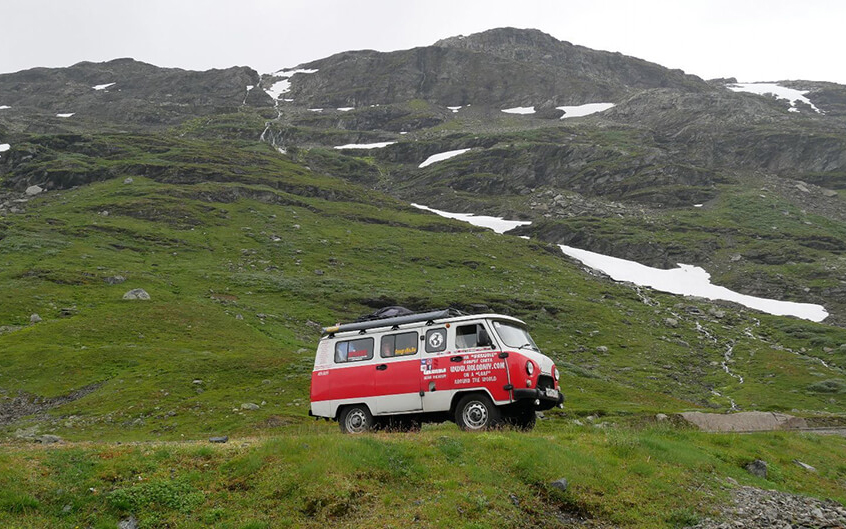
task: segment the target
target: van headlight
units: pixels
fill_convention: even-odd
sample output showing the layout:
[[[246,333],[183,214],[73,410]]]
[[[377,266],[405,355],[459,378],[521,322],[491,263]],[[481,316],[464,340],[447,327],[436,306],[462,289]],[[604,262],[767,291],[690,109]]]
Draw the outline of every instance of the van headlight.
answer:
[[[532,376],[534,371],[534,365],[532,361],[528,360],[526,363],[526,371],[529,376]]]
[[[553,368],[553,376],[555,381],[558,381],[560,376],[559,372],[557,368]]]

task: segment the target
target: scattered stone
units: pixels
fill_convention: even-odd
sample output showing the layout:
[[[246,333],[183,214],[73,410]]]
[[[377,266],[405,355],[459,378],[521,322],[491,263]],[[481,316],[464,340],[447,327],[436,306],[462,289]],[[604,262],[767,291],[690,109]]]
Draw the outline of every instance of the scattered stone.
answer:
[[[133,289],[124,294],[123,297],[124,300],[151,300],[150,296],[145,290],[141,289]]]
[[[802,183],[798,183],[795,185],[796,189],[797,189],[804,193],[810,193],[809,189],[803,184]]]
[[[59,310],[59,316],[62,317],[69,317],[73,316],[77,314],[78,310],[76,306],[72,306],[74,307],[64,307],[60,309]]]
[[[767,464],[764,460],[757,459],[745,465],[745,469],[751,474],[757,477],[767,479]]]
[[[598,346],[596,349],[597,352],[601,354],[604,354],[608,352],[608,347],[606,346]]]
[[[58,436],[54,435],[45,434],[40,436],[35,439],[38,442],[42,444],[52,444],[61,442],[62,438]]]
[[[25,191],[26,195],[30,196],[34,196],[39,194],[43,192],[45,190],[44,189],[37,185],[33,185],[28,187]]]
[[[228,441],[228,436],[221,436],[217,437],[211,437],[209,438],[209,442],[214,443],[227,443]]]
[[[36,313],[33,313],[30,317],[30,322],[33,324],[39,323],[43,321],[41,317]]]
[[[549,484],[552,486],[552,487],[562,491],[566,491],[569,485],[569,481],[565,478],[561,478],[557,480],[556,480]]]
[[[668,415],[667,415],[663,413],[659,413],[655,415],[656,420],[660,422],[663,422],[668,420]]]
[[[100,211],[99,214],[101,216],[109,216],[109,214],[110,214],[108,210],[102,210],[104,211]]]
[[[203,380],[201,379],[194,379],[193,381],[192,379],[192,384],[199,385],[203,384]]]
[[[242,314],[238,313],[240,314],[236,314],[235,318],[237,319],[235,320],[242,320],[244,319]]]
[[[734,254],[730,256],[730,261],[732,262],[736,262],[741,260],[742,258],[741,254]]]
[[[130,515],[130,517],[122,520],[118,524],[118,529],[138,529],[138,522],[134,515]]]
[[[117,276],[112,276],[104,278],[104,282],[110,285],[115,285],[120,284],[126,281],[126,278],[120,275],[115,275]]]
[[[817,472],[817,469],[814,467],[798,460],[793,460],[794,463],[806,470],[812,472]]]
[[[674,318],[669,318],[669,317],[664,320],[664,321],[667,326],[672,327],[674,328],[678,326],[678,320]]]
[[[838,192],[834,190],[828,189],[823,189],[822,192],[824,196],[831,198],[838,196]]]
[[[268,385],[272,383],[273,382],[269,379],[264,379],[260,382],[264,385]]]
[[[260,406],[254,403],[242,403],[241,405],[241,409],[246,410],[257,410],[261,407]]]
[[[680,415],[687,421],[704,431],[717,432],[729,432],[733,431],[742,432],[802,429],[808,427],[807,421],[803,418],[780,413],[755,411],[726,414],[717,414],[698,412],[684,412]]]
[[[316,275],[320,276],[324,275],[325,272],[324,271],[320,269],[317,269],[313,271]]]
[[[72,506],[68,504],[67,504],[63,506],[62,511],[62,512],[66,514],[71,512],[72,508]]]
[[[717,309],[712,307],[713,308],[709,309],[709,314],[710,314],[716,318],[720,319],[725,317],[725,311]]]
[[[128,177],[124,179],[123,183],[126,184],[132,184],[134,180],[133,179],[132,177]]]

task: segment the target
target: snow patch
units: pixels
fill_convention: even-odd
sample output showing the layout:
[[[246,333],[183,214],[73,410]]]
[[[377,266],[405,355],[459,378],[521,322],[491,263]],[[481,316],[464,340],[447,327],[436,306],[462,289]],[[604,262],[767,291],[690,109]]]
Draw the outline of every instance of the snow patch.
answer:
[[[0,144],[0,153],[8,151],[10,148],[10,144]]]
[[[434,163],[448,159],[462,154],[470,150],[469,148],[463,149],[449,151],[429,156],[429,157],[417,167],[422,168],[429,166]]]
[[[354,110],[354,107],[340,107],[336,110],[343,112],[348,112]]]
[[[289,91],[291,87],[291,83],[288,79],[284,79],[274,83],[271,87],[264,90],[272,99],[277,100],[279,99],[281,95]]]
[[[526,115],[527,114],[534,114],[535,112],[534,107],[514,107],[512,108],[504,109],[500,110],[505,113]]]
[[[322,112],[323,110],[323,108],[310,108],[307,110],[314,112]]]
[[[93,89],[98,91],[103,90],[116,84],[117,83],[113,82],[111,83],[96,85],[92,87]]]
[[[365,144],[346,144],[348,145],[335,146],[334,149],[367,149],[382,148],[386,147],[395,143],[397,143],[393,141],[387,142],[381,142]]]
[[[738,83],[726,85],[731,90],[737,92],[747,92],[759,95],[769,95],[773,96],[777,99],[784,99],[789,101],[791,106],[789,111],[794,112],[799,112],[795,102],[800,101],[809,105],[816,113],[822,113],[805,95],[810,91],[802,91],[781,86],[775,83]]]
[[[447,108],[453,112],[453,113],[457,113],[462,107],[463,106],[448,106]]]
[[[776,315],[790,315],[817,322],[824,320],[829,315],[821,305],[790,302],[755,297],[738,293],[721,286],[713,285],[710,281],[710,274],[703,269],[692,265],[680,264],[674,269],[666,270],[649,267],[635,262],[596,253],[563,245],[559,245],[565,254],[578,260],[587,266],[604,272],[616,281],[625,281],[675,294],[702,297],[713,300],[723,300],[735,302],[750,308]]]
[[[76,113],[57,113],[55,117],[68,118],[74,115]]]
[[[0,110],[1,110],[12,108],[10,106],[6,105],[0,105]]]
[[[249,91],[253,89],[254,87],[254,85],[246,85],[246,91]]]
[[[560,119],[564,119],[584,116],[605,111],[615,106],[613,103],[590,103],[576,106],[560,106],[555,108],[566,112]]]
[[[432,212],[444,217],[464,221],[476,226],[483,227],[491,229],[497,233],[501,234],[520,226],[532,224],[530,221],[519,221],[507,220],[497,217],[458,213],[452,213],[438,210],[421,205],[413,203],[411,205],[416,208]]]
[[[700,208],[704,206],[704,204],[694,204],[693,207],[698,208]]]
[[[711,283],[709,274],[703,269],[692,265],[680,264],[675,269],[667,270],[652,268],[636,262],[604,255],[563,245],[559,245],[563,253],[578,260],[588,267],[601,271],[616,281],[628,282],[673,294],[703,297],[708,299],[732,301],[753,309],[776,315],[789,315],[817,322],[824,320],[829,314],[821,305],[774,300],[741,294]],[[477,216],[470,214],[452,213],[441,211],[415,204],[410,204],[415,207],[436,213],[445,217],[464,221],[477,226],[488,227],[499,233],[503,233],[518,226],[532,224],[525,221],[510,221],[495,217]]]
[[[280,76],[285,76],[290,77],[296,74],[311,74],[315,73],[319,71],[318,69],[283,69],[273,73],[273,75]]]

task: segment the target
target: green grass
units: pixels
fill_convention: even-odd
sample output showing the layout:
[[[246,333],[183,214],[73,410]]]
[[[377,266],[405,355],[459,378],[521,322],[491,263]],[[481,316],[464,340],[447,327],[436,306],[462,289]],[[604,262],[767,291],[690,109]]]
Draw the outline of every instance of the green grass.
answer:
[[[845,439],[782,433],[745,435],[707,434],[661,427],[646,428],[574,426],[565,420],[544,421],[534,433],[499,431],[480,434],[463,434],[453,426],[426,427],[417,434],[374,434],[357,437],[344,436],[324,424],[295,427],[270,439],[233,440],[228,445],[146,444],[131,446],[103,445],[36,450],[13,447],[0,460],[5,483],[18,483],[17,493],[5,495],[0,503],[0,523],[24,527],[93,525],[100,527],[134,514],[143,527],[194,527],[299,526],[352,525],[360,527],[402,526],[416,522],[433,527],[477,527],[498,524],[562,526],[555,513],[577,514],[593,520],[628,527],[674,527],[710,516],[728,496],[728,477],[748,485],[846,501],[840,482],[846,476]],[[757,457],[768,461],[770,472],[767,480],[752,477],[742,467]],[[812,481],[794,458],[817,467],[820,473]],[[553,488],[551,482],[564,476],[570,482],[566,493]]]

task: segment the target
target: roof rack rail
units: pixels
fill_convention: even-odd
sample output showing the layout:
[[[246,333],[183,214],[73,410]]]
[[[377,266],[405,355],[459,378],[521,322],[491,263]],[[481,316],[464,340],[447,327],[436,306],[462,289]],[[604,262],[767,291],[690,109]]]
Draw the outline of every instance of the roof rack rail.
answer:
[[[324,334],[332,334],[340,332],[355,331],[363,331],[368,329],[384,327],[391,327],[409,323],[425,322],[462,315],[463,313],[455,309],[450,308],[448,309],[415,313],[402,316],[397,316],[352,323],[340,324],[334,326],[324,327],[322,330]]]

